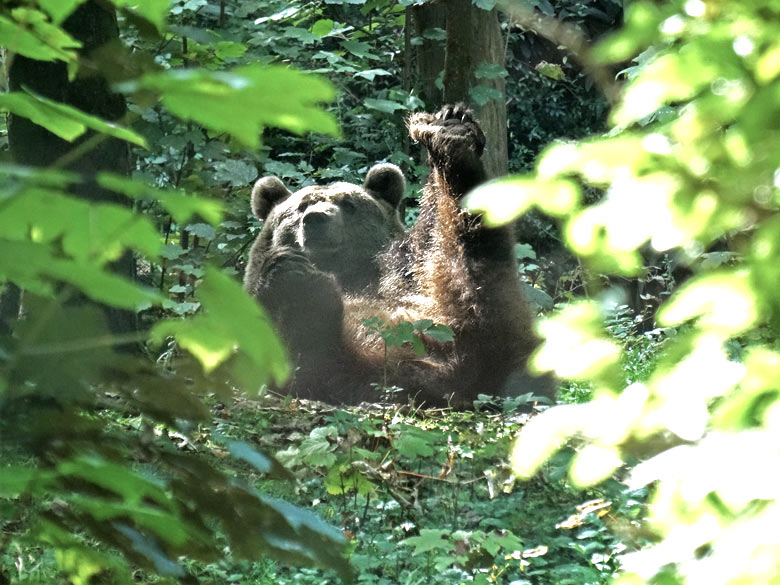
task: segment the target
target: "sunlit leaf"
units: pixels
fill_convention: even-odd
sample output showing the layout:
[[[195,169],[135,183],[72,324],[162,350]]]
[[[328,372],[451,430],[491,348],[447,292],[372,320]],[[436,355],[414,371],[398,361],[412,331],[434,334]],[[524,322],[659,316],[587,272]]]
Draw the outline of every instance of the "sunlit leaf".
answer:
[[[139,306],[158,303],[160,299],[156,292],[143,289],[128,280],[105,271],[99,266],[92,263],[71,261],[55,257],[48,246],[29,242],[17,242],[4,240],[0,241],[4,254],[0,259],[0,279],[8,279],[26,288],[30,288],[42,294],[50,294],[52,290],[50,283],[59,281],[71,284],[93,299],[111,306],[130,309],[135,309]]]
[[[330,34],[334,26],[334,21],[329,19],[319,19],[312,25],[311,29],[311,33],[319,37],[324,37]]]
[[[510,176],[485,183],[472,191],[464,198],[463,205],[472,212],[482,213],[487,225],[501,225],[512,221],[534,206],[552,215],[561,215],[570,212],[578,206],[580,194],[575,184],[567,180],[551,181],[547,182],[529,177]]]
[[[603,63],[613,63],[627,60],[635,56],[642,50],[657,40],[659,25],[663,17],[660,9],[654,3],[643,1],[636,1],[626,5],[624,20],[625,24],[622,30],[612,33],[595,46],[593,53],[594,58]]]
[[[570,477],[574,485],[583,488],[597,484],[609,478],[622,463],[622,458],[615,447],[595,444],[589,444],[581,449],[577,454],[571,464],[570,471]]]
[[[157,231],[148,219],[123,206],[111,204],[93,204],[49,188],[31,187],[20,192],[5,202],[3,212],[0,216],[0,231],[9,239],[25,240],[29,238],[38,243],[49,243],[61,237],[64,252],[76,260],[101,265],[118,258],[127,247],[150,256],[156,256],[160,246]]]
[[[526,479],[532,477],[546,460],[558,451],[571,436],[575,435],[583,419],[584,409],[582,405],[564,405],[552,408],[533,418],[524,426],[518,438],[513,445],[510,462],[513,472],[520,477]]]
[[[48,13],[51,17],[52,22],[56,25],[60,24],[80,5],[86,2],[86,0],[38,0],[38,5]]]
[[[660,322],[667,325],[676,325],[697,318],[699,326],[722,332],[728,335],[734,335],[747,329],[755,324],[759,316],[759,308],[758,300],[751,284],[748,272],[740,271],[723,271],[698,277],[685,284],[660,311],[658,317]]]
[[[116,7],[126,9],[153,24],[159,33],[164,32],[166,19],[170,6],[170,0],[110,0]]]
[[[173,113],[183,119],[196,121],[212,131],[229,133],[246,146],[256,148],[264,126],[275,126],[300,134],[309,131],[338,135],[338,128],[332,116],[321,109],[318,104],[331,101],[335,96],[334,88],[323,79],[281,66],[265,66],[257,64],[237,68],[227,73],[202,69],[171,70],[164,73],[147,74],[136,81],[122,84],[118,88],[125,92],[147,90],[159,93],[163,104]]]
[[[29,58],[44,61],[55,61],[74,62],[77,57],[77,50],[83,45],[60,28],[49,23],[43,13],[25,8],[17,8],[12,11],[13,21],[0,14],[0,36],[3,45],[7,50]]]
[[[13,92],[0,95],[0,108],[16,115],[25,117],[67,141],[73,141],[84,133],[89,128],[99,132],[143,147],[147,146],[145,139],[133,131],[115,124],[85,113],[71,106],[53,101],[28,91],[26,92]]]
[[[600,379],[606,382],[612,381],[617,367],[621,349],[603,333],[603,323],[596,303],[580,302],[568,306],[561,312],[540,322],[538,328],[545,340],[543,344],[531,358],[531,366],[540,373],[551,371],[561,378],[576,379]]]
[[[190,195],[183,191],[176,191],[159,189],[137,180],[109,173],[99,173],[96,179],[101,186],[135,199],[152,199],[158,201],[172,216],[177,223],[182,224],[198,215],[213,225],[218,225],[222,219],[224,208],[223,202]]]
[[[730,393],[717,407],[713,415],[713,423],[716,428],[733,431],[758,427],[765,422],[765,415],[780,402],[780,354],[765,348],[755,348],[748,351],[744,361],[745,372],[737,391]]]
[[[280,385],[290,373],[285,350],[275,333],[270,321],[260,306],[248,296],[238,283],[216,269],[208,268],[203,281],[198,290],[198,296],[204,311],[191,319],[180,321],[169,320],[158,323],[152,331],[152,337],[160,341],[166,336],[171,335],[198,358],[207,372],[213,370],[236,352],[248,360],[245,365],[250,367],[233,371],[240,376],[239,382],[249,391],[255,392],[267,381],[272,379]]]

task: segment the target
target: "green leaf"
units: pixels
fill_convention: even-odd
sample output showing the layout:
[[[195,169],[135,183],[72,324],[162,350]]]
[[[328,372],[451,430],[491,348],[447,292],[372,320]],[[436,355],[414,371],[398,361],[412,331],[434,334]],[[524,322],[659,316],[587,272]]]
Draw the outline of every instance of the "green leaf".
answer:
[[[48,549],[53,549],[55,559],[60,570],[66,574],[74,585],[83,585],[89,583],[94,576],[104,571],[110,571],[115,581],[128,583],[132,581],[132,577],[123,559],[117,556],[103,553],[95,550],[93,543],[86,545],[70,531],[48,520],[39,520],[30,534],[37,540],[46,544]]]
[[[330,34],[334,27],[334,21],[329,19],[320,19],[315,22],[310,29],[311,33],[319,37],[325,37]]]
[[[255,392],[270,378],[281,385],[290,373],[284,349],[263,309],[234,281],[219,270],[207,267],[203,281],[198,290],[198,296],[204,311],[187,321],[171,320],[160,322],[153,328],[151,337],[159,341],[169,335],[176,337],[180,344],[198,358],[206,372],[211,371],[234,355],[245,358],[228,365],[238,382],[248,390]]]
[[[435,453],[434,446],[437,440],[441,439],[441,434],[436,432],[424,430],[410,425],[401,424],[391,426],[392,432],[400,432],[400,436],[393,440],[393,445],[400,454],[413,459],[420,457],[430,457]]]
[[[291,535],[273,523],[264,528],[268,532],[269,540],[278,548],[284,548],[291,552],[295,552],[302,555],[321,566],[335,570],[345,582],[352,582],[354,578],[351,573],[348,565],[342,556],[348,542],[341,531],[328,524],[315,514],[307,510],[295,506],[279,499],[260,494],[257,497],[265,504],[280,514],[295,532],[296,540],[290,540]],[[300,545],[301,540],[307,544],[305,548]]]
[[[424,332],[425,335],[435,340],[442,342],[450,342],[454,340],[454,332],[448,326],[437,324],[427,328]]]
[[[355,74],[355,76],[364,78],[372,81],[378,76],[388,76],[393,75],[389,71],[382,69],[371,69],[369,70],[361,71]]]
[[[223,217],[224,205],[219,201],[193,196],[181,190],[176,191],[159,189],[137,180],[109,173],[104,172],[97,175],[98,184],[108,189],[135,199],[152,199],[158,201],[174,219],[177,223],[182,224],[195,216],[199,216],[213,225],[219,225]]]
[[[99,265],[118,259],[126,248],[131,248],[150,256],[155,256],[159,253],[160,243],[157,231],[147,217],[134,213],[131,209],[113,204],[93,204],[49,188],[30,186],[4,202],[3,212],[0,216],[0,232],[8,239],[23,240],[32,239],[39,243],[48,243],[62,237],[62,250],[77,261]]]
[[[62,23],[78,6],[86,2],[86,0],[38,0],[38,5],[43,9],[51,16],[51,20],[53,24],[58,25]]]
[[[502,100],[504,99],[503,93],[497,89],[484,85],[478,85],[469,89],[469,95],[477,106],[483,106],[488,103],[491,99]]]
[[[535,70],[546,77],[555,80],[561,80],[566,76],[562,68],[559,64],[553,63],[549,63],[545,61],[541,61],[535,66]]]
[[[244,55],[247,50],[246,46],[240,43],[225,41],[221,41],[215,45],[215,55],[221,59],[238,58]]]
[[[368,59],[378,59],[378,57],[370,52],[371,45],[368,43],[355,40],[348,40],[341,43],[342,47],[357,57]]]
[[[258,171],[254,164],[238,160],[229,159],[214,164],[214,180],[221,183],[228,183],[233,186],[238,187],[249,185],[258,177]]]
[[[228,449],[233,456],[247,462],[259,472],[263,474],[272,474],[277,479],[281,478],[290,480],[294,479],[293,475],[282,466],[278,461],[266,456],[258,451],[250,445],[242,441],[230,441],[228,444]]]
[[[44,14],[37,11],[24,8],[17,8],[12,11],[13,21],[0,14],[0,38],[4,47],[10,52],[16,53],[35,60],[48,61],[60,60],[66,62],[75,62],[78,56],[77,50],[83,45],[58,27],[48,23]]]
[[[25,493],[37,492],[45,490],[50,483],[57,478],[55,473],[34,468],[7,465],[0,468],[0,495],[4,497],[15,497]]]
[[[281,66],[265,66],[256,64],[235,69],[230,72],[217,72],[200,69],[173,70],[163,73],[149,74],[134,82],[120,84],[119,89],[125,92],[144,90],[158,92],[164,105],[173,113],[183,119],[195,121],[215,132],[228,132],[247,147],[257,148],[263,127],[268,126],[280,127],[299,134],[310,130],[338,136],[338,127],[333,117],[318,107],[319,103],[331,101],[335,96],[334,88],[323,79]]]
[[[329,470],[324,479],[324,483],[327,490],[328,494],[335,495],[345,494],[354,490],[360,495],[373,494],[377,487],[361,473],[355,469],[348,467],[346,471],[340,466],[334,465]]]
[[[504,66],[500,64],[481,62],[476,66],[475,75],[478,79],[491,79],[504,78],[508,76],[508,73]]]
[[[419,536],[410,537],[402,541],[403,544],[413,546],[414,548],[414,554],[419,554],[436,550],[454,552],[455,548],[449,537],[451,531],[443,529],[421,529]]]
[[[71,142],[80,136],[89,128],[99,132],[146,148],[147,144],[144,138],[131,130],[103,120],[85,113],[71,106],[52,101],[29,91],[23,92],[13,92],[0,95],[0,108],[10,112],[27,118],[60,137]]]
[[[163,33],[165,29],[166,18],[170,7],[170,0],[110,0],[118,8],[125,9],[144,19],[153,24],[159,33]]]
[[[67,260],[54,256],[49,246],[34,243],[0,240],[0,248],[4,252],[0,256],[0,280],[11,280],[21,287],[45,294],[51,294],[52,288],[50,284],[52,280],[70,283],[94,300],[116,307],[131,309],[151,303],[156,304],[161,300],[156,292],[142,289],[130,281],[109,273],[93,263],[83,263]]]
[[[378,110],[392,115],[396,110],[403,110],[408,109],[404,105],[393,101],[382,99],[366,98],[363,103],[368,108]]]
[[[203,239],[210,240],[214,239],[216,235],[216,229],[210,225],[202,223],[197,223],[195,224],[190,224],[184,227],[191,235],[203,238]]]

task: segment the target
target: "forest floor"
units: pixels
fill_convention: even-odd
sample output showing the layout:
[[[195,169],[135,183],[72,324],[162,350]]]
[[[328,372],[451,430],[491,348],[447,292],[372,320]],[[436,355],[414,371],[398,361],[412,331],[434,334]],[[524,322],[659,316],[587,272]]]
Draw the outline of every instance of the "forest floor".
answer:
[[[211,447],[212,434],[247,441],[262,452],[275,455],[296,477],[296,483],[266,480],[249,467],[234,470],[237,476],[269,495],[278,496],[318,514],[348,537],[357,583],[380,584],[496,583],[517,585],[543,583],[574,584],[607,583],[618,566],[616,556],[631,546],[631,536],[643,509],[644,493],[629,493],[614,479],[587,493],[569,487],[566,472],[573,451],[564,448],[530,482],[515,481],[508,464],[512,440],[539,407],[529,414],[518,412],[511,400],[493,401],[491,409],[463,412],[444,410],[413,411],[407,407],[382,407],[371,405],[338,409],[321,403],[267,397],[255,402],[243,401],[231,407],[215,405],[215,426],[199,435],[193,449],[212,449],[215,457],[221,457],[220,447]],[[205,583],[269,584],[274,583],[337,583],[337,577],[318,570],[287,566],[272,561],[257,563],[235,561],[228,555],[221,563],[191,568]]]

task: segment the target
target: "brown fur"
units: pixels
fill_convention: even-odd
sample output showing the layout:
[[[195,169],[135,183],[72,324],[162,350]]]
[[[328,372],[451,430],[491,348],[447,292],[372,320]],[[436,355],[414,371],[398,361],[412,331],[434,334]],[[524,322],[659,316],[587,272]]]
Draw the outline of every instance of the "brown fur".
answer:
[[[527,358],[538,343],[532,328],[532,316],[523,296],[517,274],[511,228],[487,228],[480,218],[460,208],[461,197],[486,178],[480,159],[485,143],[484,135],[464,106],[447,106],[435,115],[418,113],[409,120],[410,135],[428,149],[432,173],[423,194],[419,221],[409,232],[396,237],[377,257],[378,276],[361,292],[345,285],[338,273],[327,274],[306,258],[281,249],[267,249],[255,263],[257,269],[245,284],[270,309],[292,351],[299,369],[290,390],[302,396],[337,402],[353,402],[377,397],[370,383],[381,382],[385,363],[384,343],[363,326],[361,320],[377,316],[389,325],[426,318],[450,327],[456,335],[453,344],[424,339],[427,354],[421,359],[408,348],[394,348],[387,355],[388,382],[429,404],[467,406],[480,394],[502,394],[512,373],[524,372]],[[544,383],[515,390],[549,393]]]

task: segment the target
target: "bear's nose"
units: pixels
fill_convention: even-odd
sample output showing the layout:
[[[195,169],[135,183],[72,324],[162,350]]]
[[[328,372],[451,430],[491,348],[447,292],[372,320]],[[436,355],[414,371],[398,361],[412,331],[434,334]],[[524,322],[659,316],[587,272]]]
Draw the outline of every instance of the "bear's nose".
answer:
[[[303,217],[303,224],[304,232],[307,237],[321,237],[325,234],[327,225],[330,219],[329,214],[319,211],[310,211]]]

